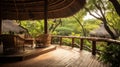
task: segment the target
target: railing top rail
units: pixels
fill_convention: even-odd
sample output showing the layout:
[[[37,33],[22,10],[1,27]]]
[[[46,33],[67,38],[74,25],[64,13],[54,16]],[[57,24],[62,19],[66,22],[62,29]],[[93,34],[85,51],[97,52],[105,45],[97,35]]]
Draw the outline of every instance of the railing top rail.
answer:
[[[108,42],[115,43],[120,45],[120,40],[116,40],[108,38],[104,38],[96,37],[85,37],[81,36],[83,37],[77,36],[53,36],[51,37],[55,37],[68,38],[76,38],[89,40],[96,41],[101,41]]]

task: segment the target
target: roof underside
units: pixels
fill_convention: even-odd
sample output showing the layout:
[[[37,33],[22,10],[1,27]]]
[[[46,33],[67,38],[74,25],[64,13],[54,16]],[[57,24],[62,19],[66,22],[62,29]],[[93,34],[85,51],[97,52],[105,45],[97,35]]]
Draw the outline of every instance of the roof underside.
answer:
[[[2,4],[1,9],[1,18],[4,19],[9,19],[13,20],[11,19],[21,20],[36,19],[43,19],[44,17],[44,5],[45,1],[43,0],[1,0],[1,6]],[[72,15],[79,11],[84,5],[85,4],[85,0],[48,0],[48,18],[56,18],[67,17]]]

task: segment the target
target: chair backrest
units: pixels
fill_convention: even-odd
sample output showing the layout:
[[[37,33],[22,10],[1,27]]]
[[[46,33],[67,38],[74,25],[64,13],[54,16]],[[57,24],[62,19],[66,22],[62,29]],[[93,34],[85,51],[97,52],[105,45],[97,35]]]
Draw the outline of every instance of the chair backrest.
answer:
[[[7,47],[11,47],[15,46],[14,43],[15,45],[14,40],[14,35],[9,35],[11,34],[7,35],[9,34],[2,34],[1,36],[1,40],[4,46],[5,45]]]

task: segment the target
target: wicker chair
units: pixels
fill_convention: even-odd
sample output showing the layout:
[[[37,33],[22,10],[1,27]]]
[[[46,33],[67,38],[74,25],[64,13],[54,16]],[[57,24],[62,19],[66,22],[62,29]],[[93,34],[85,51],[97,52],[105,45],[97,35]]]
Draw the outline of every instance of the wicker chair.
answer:
[[[17,52],[22,49],[24,51],[25,50],[24,45],[24,39],[20,37],[17,35],[3,34],[1,35],[0,35],[2,43],[3,43],[3,53],[6,54],[12,54]]]
[[[51,41],[51,35],[49,34],[41,34],[43,35],[39,35],[39,36],[35,38],[36,46],[37,47],[46,47],[50,45]]]

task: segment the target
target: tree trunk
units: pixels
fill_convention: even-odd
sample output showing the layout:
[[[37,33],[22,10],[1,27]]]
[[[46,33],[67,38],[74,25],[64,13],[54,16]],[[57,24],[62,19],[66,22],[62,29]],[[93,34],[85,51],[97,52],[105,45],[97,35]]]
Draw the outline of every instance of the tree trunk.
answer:
[[[103,20],[104,26],[106,30],[110,35],[112,39],[116,39],[116,38],[113,32],[112,32],[107,24],[107,21],[105,19]]]
[[[111,1],[111,2],[113,5],[115,9],[119,16],[120,16],[120,5],[118,1],[116,0],[108,0]]]

